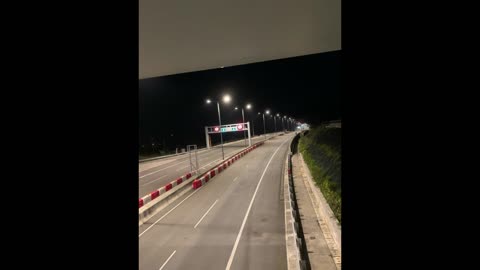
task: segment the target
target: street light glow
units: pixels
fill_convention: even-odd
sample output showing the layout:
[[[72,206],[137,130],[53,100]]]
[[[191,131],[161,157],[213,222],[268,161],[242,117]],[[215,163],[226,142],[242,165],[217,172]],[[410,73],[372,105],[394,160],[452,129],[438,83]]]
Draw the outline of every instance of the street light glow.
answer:
[[[270,112],[269,110],[266,110],[266,111],[267,116]]]
[[[281,114],[277,113],[277,117],[281,116],[279,115]]]
[[[206,99],[206,103],[208,104],[212,102],[211,101],[210,99]]]
[[[229,95],[225,95],[223,98],[223,100],[225,103],[229,103],[231,101],[231,97]]]
[[[238,110],[238,107],[235,107],[235,110]]]
[[[246,109],[251,109],[251,104],[247,104],[246,107]]]

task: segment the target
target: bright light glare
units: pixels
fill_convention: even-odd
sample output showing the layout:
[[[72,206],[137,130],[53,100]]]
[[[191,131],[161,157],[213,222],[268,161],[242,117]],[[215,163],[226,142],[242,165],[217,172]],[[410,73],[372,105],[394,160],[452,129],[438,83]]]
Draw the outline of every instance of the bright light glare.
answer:
[[[223,98],[223,100],[225,103],[229,103],[231,101],[231,97],[229,95],[225,95]]]
[[[246,107],[246,109],[251,109],[252,105],[251,107],[251,104],[247,104]]]
[[[208,99],[206,101],[207,104],[211,103],[211,101],[212,100]]]
[[[269,110],[266,110],[266,111],[267,116],[270,112]]]

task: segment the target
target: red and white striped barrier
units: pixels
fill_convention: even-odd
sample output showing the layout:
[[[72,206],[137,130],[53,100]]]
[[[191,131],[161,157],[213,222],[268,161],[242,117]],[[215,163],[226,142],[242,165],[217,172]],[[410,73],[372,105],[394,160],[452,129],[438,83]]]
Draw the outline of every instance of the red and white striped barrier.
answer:
[[[182,176],[162,187],[139,199],[139,208],[140,208],[161,195],[170,190],[174,187],[181,184],[183,182],[190,178],[191,178],[192,174],[191,173],[187,173],[187,174]]]
[[[213,169],[206,173],[201,177],[193,181],[192,184],[193,189],[196,189],[207,183],[209,180],[230,166],[236,161],[240,158],[244,156],[251,151],[264,143],[265,142],[260,142],[244,150],[225,161],[218,165]],[[193,175],[189,173],[181,177],[180,177],[164,186],[139,199],[139,208],[144,206],[161,195],[167,192],[172,189],[176,186],[179,185],[188,179]]]
[[[192,182],[192,189],[196,189],[204,185],[212,178],[224,170],[235,162],[235,161],[244,156],[251,151],[264,143],[265,142],[260,142],[235,155],[227,160],[218,165],[213,169],[208,172],[201,177],[196,179]]]

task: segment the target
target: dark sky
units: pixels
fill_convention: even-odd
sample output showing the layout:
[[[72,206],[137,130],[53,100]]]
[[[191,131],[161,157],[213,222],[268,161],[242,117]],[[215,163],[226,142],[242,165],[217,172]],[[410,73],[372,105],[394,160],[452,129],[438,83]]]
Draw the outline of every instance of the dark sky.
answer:
[[[222,124],[241,122],[241,111],[234,111],[235,105],[241,106],[249,102],[253,105],[252,113],[245,111],[246,121],[253,119],[255,126],[255,134],[263,128],[261,117],[255,117],[259,111],[263,111],[268,108],[271,112],[290,116],[300,121],[315,124],[328,120],[340,119],[340,65],[341,51],[331,52],[218,69],[151,78],[139,80],[139,135],[141,144],[150,144],[152,138],[160,144],[164,140],[170,148],[178,146],[184,147],[189,144],[205,145],[204,127],[219,124],[216,103],[206,104],[205,98],[218,99],[225,93],[231,94],[232,100],[230,105],[221,104]],[[275,122],[271,119],[267,122],[267,132],[273,131]],[[236,133],[231,133],[226,136],[236,136],[242,134]],[[277,121],[277,129],[282,125]]]

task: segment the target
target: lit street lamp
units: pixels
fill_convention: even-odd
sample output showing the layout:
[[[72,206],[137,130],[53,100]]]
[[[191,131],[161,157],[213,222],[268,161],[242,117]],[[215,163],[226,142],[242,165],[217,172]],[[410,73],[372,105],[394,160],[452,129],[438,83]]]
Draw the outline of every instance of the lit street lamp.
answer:
[[[275,134],[277,132],[276,129],[276,117],[279,116],[278,112],[275,116],[274,114],[274,126]]]
[[[221,142],[222,156],[223,161],[225,159],[224,155],[223,140],[223,135],[220,129]],[[216,100],[218,113],[219,122],[219,126],[221,129],[221,118],[219,102],[217,101]],[[223,98],[223,102],[228,104],[231,100],[231,98],[229,95],[225,95]],[[210,104],[212,100],[208,99],[206,101],[207,104]]]
[[[264,131],[265,139],[267,138],[266,134],[265,119],[265,114],[270,115],[269,114],[270,112],[271,111],[267,110],[264,112],[266,113],[261,115],[263,115],[263,119]]]
[[[242,119],[243,123],[245,123],[244,112],[243,106],[241,109],[242,113]],[[246,138],[246,132],[247,131],[243,130],[244,135],[245,147],[247,143]],[[248,110],[252,107],[251,104],[247,104],[246,106],[246,110],[247,108]],[[235,110],[238,110],[238,107],[235,107]]]

